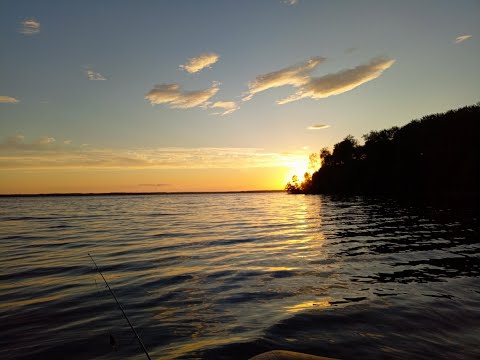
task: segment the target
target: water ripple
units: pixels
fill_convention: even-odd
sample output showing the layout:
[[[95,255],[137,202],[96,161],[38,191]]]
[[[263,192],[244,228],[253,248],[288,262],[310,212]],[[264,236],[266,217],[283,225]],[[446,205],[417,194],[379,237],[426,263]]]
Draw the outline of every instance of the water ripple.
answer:
[[[155,359],[245,359],[262,351],[278,348],[307,352],[342,358],[428,359],[479,358],[480,324],[480,266],[479,221],[474,209],[452,209],[363,197],[291,196],[280,194],[226,194],[159,196],[128,196],[3,198],[0,204],[0,358],[5,359],[90,359],[140,359],[143,355],[87,253],[94,256]],[[116,349],[109,344],[110,335],[116,339]]]

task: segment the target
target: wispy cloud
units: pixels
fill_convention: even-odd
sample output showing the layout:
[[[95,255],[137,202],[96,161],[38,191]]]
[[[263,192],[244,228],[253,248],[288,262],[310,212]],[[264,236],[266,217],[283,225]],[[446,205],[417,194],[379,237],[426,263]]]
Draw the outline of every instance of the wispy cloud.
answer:
[[[284,3],[291,6],[296,5],[299,3],[299,0],[283,0],[283,4]]]
[[[243,101],[249,100],[257,93],[276,87],[287,85],[295,87],[299,89],[296,93],[286,98],[277,101],[278,104],[284,104],[301,99],[306,98],[318,99],[340,94],[353,89],[380,76],[383,72],[394,64],[395,60],[386,58],[378,58],[372,59],[369,63],[361,65],[351,69],[347,69],[333,74],[329,74],[319,77],[313,77],[311,73],[326,58],[318,57],[314,57],[303,63],[285,68],[277,71],[257,76],[255,80],[249,83],[249,91],[244,96]]]
[[[215,53],[204,53],[200,55],[189,59],[186,64],[178,66],[189,73],[194,73],[198,72],[207,67],[210,67],[218,61],[219,55]]]
[[[47,136],[42,136],[42,137],[38,139],[37,144],[40,145],[45,145],[54,143],[56,140],[55,138]]]
[[[247,168],[284,167],[305,160],[306,152],[271,152],[256,148],[217,148],[213,147],[193,148],[148,148],[114,149],[94,148],[90,146],[66,146],[57,142],[39,143],[39,141],[26,142],[24,135],[15,135],[4,140],[0,145],[0,169],[56,169],[79,168],[120,168],[124,169],[133,168],[180,169]]]
[[[0,96],[0,103],[18,103],[19,101],[19,100],[13,97],[7,96]]]
[[[249,101],[255,94],[273,88],[288,85],[299,87],[307,83],[310,79],[310,73],[321,63],[326,59],[322,57],[312,57],[305,62],[276,71],[257,76],[254,81],[249,82],[248,86],[249,88],[248,92],[244,95],[243,101]]]
[[[394,64],[395,60],[384,58],[376,58],[367,63],[351,69],[343,70],[339,72],[319,77],[311,77],[307,83],[301,85],[298,91],[293,95],[281,100],[277,101],[278,104],[284,104],[301,99],[306,98],[318,99],[341,94],[351,90],[367,82],[378,78],[383,72]]]
[[[312,125],[306,128],[309,130],[316,130],[325,129],[330,127],[330,125],[324,124],[314,124],[316,125]]]
[[[21,26],[20,33],[27,35],[31,35],[36,34],[40,32],[40,24],[37,20],[33,18],[29,18],[21,22]]]
[[[219,90],[219,82],[213,82],[210,88],[194,91],[182,91],[179,84],[159,84],[157,85],[145,95],[145,99],[149,101],[152,105],[157,104],[166,104],[172,108],[190,108],[205,105],[209,99],[213,97]]]
[[[41,150],[50,149],[52,144],[56,142],[55,138],[48,136],[43,136],[39,138],[33,140],[29,142],[25,142],[25,136],[19,133],[15,135],[6,137],[2,143],[0,143],[0,149],[5,150],[7,149],[12,150]]]
[[[11,146],[15,147],[16,145],[23,144],[25,139],[25,136],[22,134],[18,134],[14,135],[6,137],[2,144],[4,147],[6,146],[10,147]]]
[[[468,39],[472,37],[473,36],[469,34],[465,34],[467,35],[458,36],[454,41],[455,44],[457,44],[467,40]]]
[[[91,69],[88,68],[84,70],[86,77],[90,80],[106,80],[108,79],[101,74]]]
[[[218,101],[209,105],[210,108],[216,108],[223,109],[223,112],[213,113],[215,115],[222,115],[222,116],[230,114],[234,112],[239,109],[239,107],[237,103],[232,101]]]

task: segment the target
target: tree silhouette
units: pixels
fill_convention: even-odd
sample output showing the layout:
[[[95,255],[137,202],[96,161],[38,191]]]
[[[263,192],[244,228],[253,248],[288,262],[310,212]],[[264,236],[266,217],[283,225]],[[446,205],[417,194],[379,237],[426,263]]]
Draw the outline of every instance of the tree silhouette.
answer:
[[[321,167],[311,175],[305,176],[301,184],[298,179],[286,189],[292,193],[356,193],[389,194],[393,193],[408,194],[479,193],[480,173],[480,101],[477,104],[439,114],[428,115],[419,120],[414,120],[401,128],[397,127],[371,132],[363,136],[364,145],[360,145],[354,137],[349,135],[335,145],[332,152],[327,148],[322,148],[316,158],[320,159]]]
[[[358,142],[352,135],[348,135],[344,140],[339,143],[335,144],[332,156],[333,164],[337,166],[346,165],[350,164],[358,158],[358,153],[359,147]]]

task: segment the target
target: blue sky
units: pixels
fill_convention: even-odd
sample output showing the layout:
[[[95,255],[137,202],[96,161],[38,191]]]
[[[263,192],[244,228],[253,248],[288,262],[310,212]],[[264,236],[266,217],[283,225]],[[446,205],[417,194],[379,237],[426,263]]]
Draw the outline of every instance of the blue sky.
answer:
[[[103,170],[91,157],[87,163],[78,163],[74,158],[97,156],[100,150],[122,158],[134,153],[135,160],[148,158],[147,167],[156,168],[155,179],[163,177],[160,169],[195,168],[198,163],[190,167],[184,155],[170,154],[180,165],[164,165],[164,158],[151,158],[153,149],[195,149],[207,163],[202,168],[235,168],[235,161],[249,163],[238,167],[250,168],[251,160],[245,153],[256,153],[255,167],[290,167],[302,156],[338,142],[349,134],[359,137],[369,131],[407,123],[412,119],[479,101],[480,85],[479,59],[480,2],[476,1],[317,1],[299,0],[293,4],[278,0],[250,1],[181,1],[3,1],[0,16],[0,112],[2,141],[0,170],[14,180],[26,170],[41,172],[45,178],[66,168],[93,173]],[[193,74],[179,67],[203,54],[216,54],[218,60]],[[61,157],[60,165],[33,166],[34,161],[23,161],[28,157],[43,158],[47,149],[50,158]],[[130,167],[128,158],[126,163],[99,161],[107,169],[137,171],[141,164]],[[316,56],[322,59],[318,65],[293,77],[288,75]],[[198,94],[188,92],[209,89],[213,95],[196,106],[189,107]],[[218,163],[216,149],[231,149],[231,165]],[[167,96],[174,96],[188,108],[175,108],[179,103],[166,102],[165,85],[172,85]],[[298,99],[281,105],[276,102],[296,95]],[[330,126],[320,130],[307,130],[314,124]],[[3,182],[3,192],[13,191],[12,184]],[[225,112],[227,104],[234,111],[224,116],[211,114]],[[261,88],[249,101],[244,101],[253,90]],[[375,73],[373,65],[382,68]],[[186,185],[185,190],[195,189]]]

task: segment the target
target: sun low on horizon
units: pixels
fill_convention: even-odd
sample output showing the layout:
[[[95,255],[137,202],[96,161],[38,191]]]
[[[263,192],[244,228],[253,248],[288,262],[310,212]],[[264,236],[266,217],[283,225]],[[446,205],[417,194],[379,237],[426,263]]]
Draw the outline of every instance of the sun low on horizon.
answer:
[[[337,2],[300,0],[234,1],[148,1],[123,2],[111,1],[59,2],[27,0],[4,2],[0,15],[0,194],[281,190],[294,174],[300,178],[316,170],[309,162],[309,157],[351,135],[360,140],[367,132],[403,125],[422,116],[476,103],[480,89],[479,3],[472,1],[385,2],[378,0]]]
[[[297,177],[301,181],[306,173],[313,174],[311,173],[315,170],[309,166],[308,162],[308,158],[305,159],[301,159],[294,161],[293,161],[289,164],[287,168],[288,170],[284,179],[283,180],[283,184],[285,184],[291,181],[292,181],[293,177]]]

